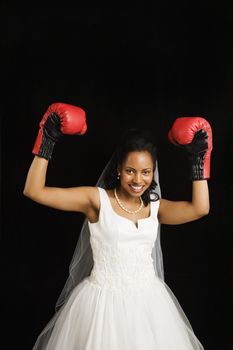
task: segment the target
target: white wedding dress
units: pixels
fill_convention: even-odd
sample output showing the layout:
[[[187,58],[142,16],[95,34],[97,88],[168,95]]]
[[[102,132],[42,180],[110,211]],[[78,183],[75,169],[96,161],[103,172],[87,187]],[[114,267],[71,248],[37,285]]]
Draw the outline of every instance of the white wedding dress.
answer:
[[[47,345],[46,350],[183,350],[204,349],[195,335],[184,313],[177,300],[170,290],[168,286],[155,275],[151,253],[156,238],[158,221],[157,217],[159,201],[151,202],[150,216],[144,219],[140,219],[137,226],[130,220],[119,215],[113,210],[109,197],[104,189],[99,188],[101,206],[98,223],[89,223],[91,245],[93,253],[94,265],[90,275],[82,280],[74,289],[59,316],[55,324]]]

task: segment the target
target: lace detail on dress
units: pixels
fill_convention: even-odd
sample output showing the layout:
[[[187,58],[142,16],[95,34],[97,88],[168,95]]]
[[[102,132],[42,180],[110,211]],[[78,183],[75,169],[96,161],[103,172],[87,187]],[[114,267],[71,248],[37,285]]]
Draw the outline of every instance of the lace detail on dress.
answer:
[[[102,287],[106,287],[112,291],[117,290],[128,291],[132,290],[135,292],[144,288],[146,288],[154,281],[155,275],[151,253],[152,248],[148,245],[131,245],[133,246],[125,245],[111,246],[103,242],[99,242],[91,237],[91,244],[93,252],[94,265],[89,278],[90,281]]]

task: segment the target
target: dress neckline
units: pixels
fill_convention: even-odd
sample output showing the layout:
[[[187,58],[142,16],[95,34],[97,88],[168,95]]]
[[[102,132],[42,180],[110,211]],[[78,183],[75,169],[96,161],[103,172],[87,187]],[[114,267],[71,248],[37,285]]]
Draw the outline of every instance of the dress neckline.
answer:
[[[108,202],[109,205],[111,210],[113,213],[113,214],[122,219],[128,220],[126,221],[129,222],[138,230],[139,230],[139,224],[141,221],[145,221],[146,220],[151,219],[152,214],[151,201],[150,204],[150,215],[148,217],[144,218],[138,219],[136,223],[132,220],[128,218],[118,214],[113,208],[111,202],[111,201],[106,190],[104,189],[103,189],[106,195]]]

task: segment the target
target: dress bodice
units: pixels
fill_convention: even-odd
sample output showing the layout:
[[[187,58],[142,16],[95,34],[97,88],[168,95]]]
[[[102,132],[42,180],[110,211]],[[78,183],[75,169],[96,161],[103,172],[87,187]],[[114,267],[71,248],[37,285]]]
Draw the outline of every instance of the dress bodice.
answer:
[[[137,227],[131,220],[117,214],[113,209],[107,193],[104,189],[98,187],[100,198],[100,209],[98,222],[94,223],[88,222],[90,233],[90,242],[93,254],[94,265],[90,275],[89,280],[95,283],[113,290],[118,289],[123,289],[138,288],[145,285],[152,280],[155,275],[153,264],[153,260],[151,254],[153,246],[157,236],[158,220],[157,216],[159,204],[159,200],[155,202],[150,202],[150,213],[149,217],[143,219],[139,219]]]

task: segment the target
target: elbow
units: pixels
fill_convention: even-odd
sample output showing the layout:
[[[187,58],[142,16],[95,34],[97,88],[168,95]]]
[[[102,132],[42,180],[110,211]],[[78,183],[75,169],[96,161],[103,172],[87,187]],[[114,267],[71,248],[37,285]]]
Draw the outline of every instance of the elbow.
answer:
[[[23,195],[27,197],[28,195],[28,191],[26,187],[26,185],[23,190]]]
[[[203,217],[208,215],[209,214],[209,210],[207,211],[205,211],[202,215]]]
[[[205,215],[208,215],[210,211],[210,208],[208,208],[205,213]]]
[[[23,190],[23,195],[29,198],[33,199],[35,196],[35,194],[29,189],[25,186]]]
[[[36,188],[30,188],[26,186],[25,186],[23,190],[23,195],[27,197],[36,202],[39,202],[41,198],[42,192],[43,191]]]
[[[199,217],[200,218],[208,215],[210,210],[208,209],[210,208],[205,208],[207,209],[203,209],[203,210],[198,212],[197,214]]]
[[[30,194],[29,190],[28,190],[25,188],[24,187],[23,194],[25,196],[31,198],[31,194]]]
[[[209,214],[210,210],[210,205],[208,202],[208,204],[204,210],[204,215],[202,216],[205,216]]]

